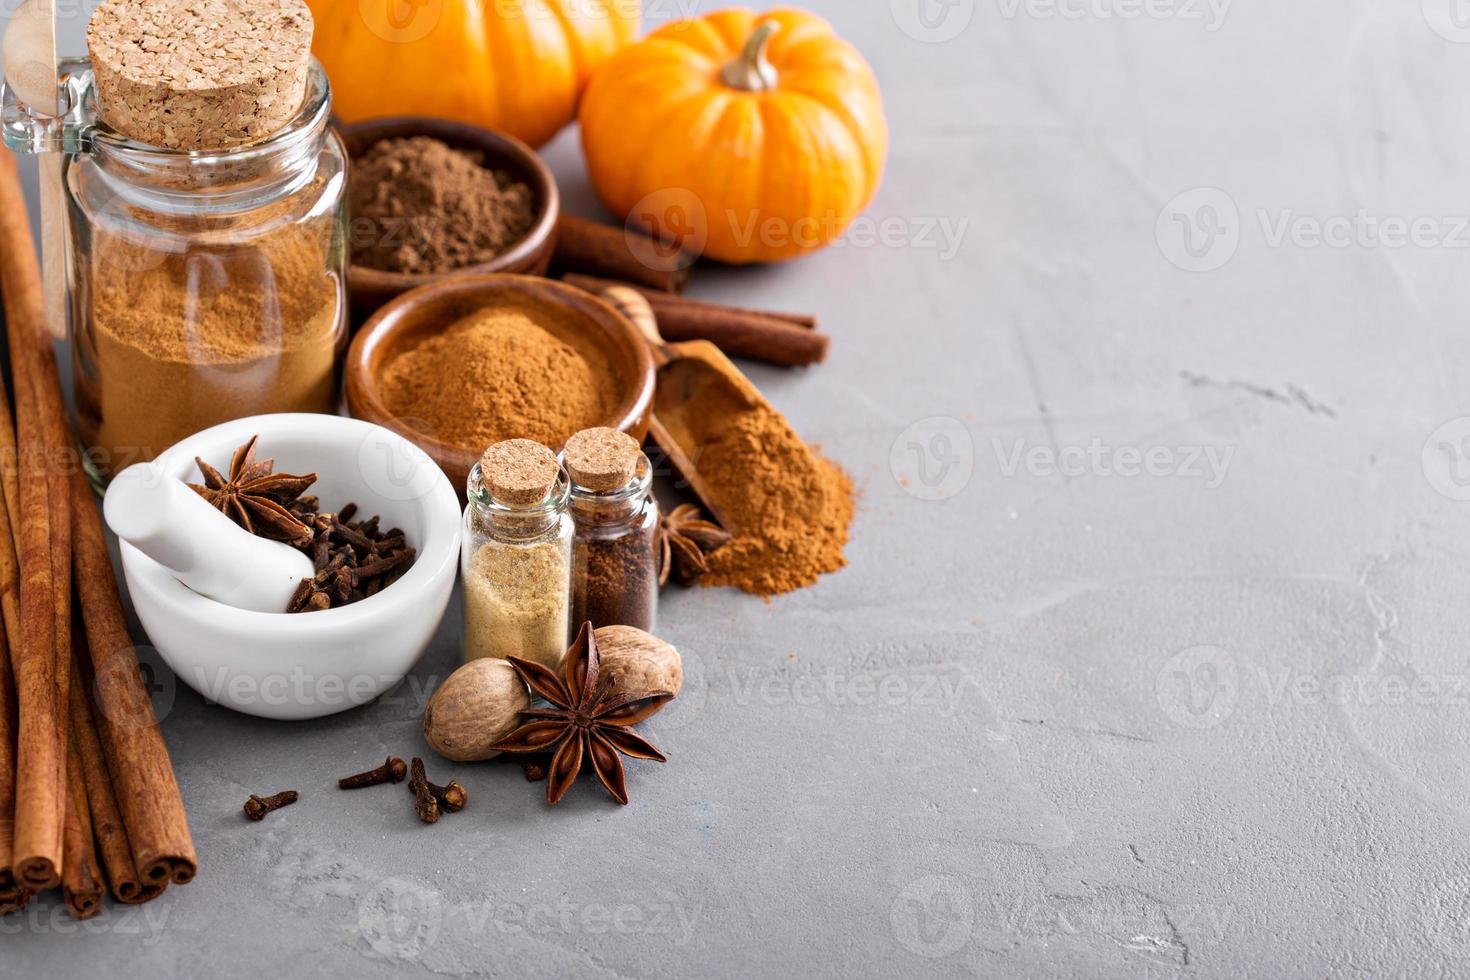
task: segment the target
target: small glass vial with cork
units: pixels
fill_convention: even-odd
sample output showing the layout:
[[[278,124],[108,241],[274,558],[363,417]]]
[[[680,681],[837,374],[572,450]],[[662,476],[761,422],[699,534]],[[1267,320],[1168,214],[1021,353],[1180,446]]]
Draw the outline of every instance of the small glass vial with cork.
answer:
[[[491,446],[469,473],[461,565],[464,588],[464,660],[517,657],[557,670],[568,645],[571,619],[570,582],[573,524],[567,509],[571,483],[551,450],[536,442],[519,438]]]
[[[576,527],[572,561],[572,622],[592,622],[595,627],[624,625],[651,632],[655,629],[658,594],[658,555],[656,537],[659,515],[657,503],[652,494],[652,465],[634,438],[612,428],[594,428],[577,433],[568,440],[561,458],[571,480],[570,509]]]

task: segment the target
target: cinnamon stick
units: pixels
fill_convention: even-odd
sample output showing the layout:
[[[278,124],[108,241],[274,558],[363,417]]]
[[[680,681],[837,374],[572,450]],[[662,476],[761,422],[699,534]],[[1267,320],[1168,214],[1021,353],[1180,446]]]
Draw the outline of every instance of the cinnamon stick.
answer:
[[[67,793],[66,762],[67,730],[56,642],[58,589],[52,584],[56,567],[51,550],[59,535],[54,536],[47,437],[55,428],[44,419],[47,397],[39,390],[56,382],[54,366],[48,379],[37,370],[51,356],[47,331],[40,278],[14,158],[8,150],[0,153],[0,287],[3,291],[17,406],[19,537],[17,544],[20,573],[20,643],[12,654],[18,705],[17,801],[15,819],[14,868],[22,883],[38,891],[54,887],[61,881],[65,804]]]
[[[73,919],[87,919],[94,917],[100,911],[103,888],[99,872],[87,799],[74,743],[71,748],[68,770],[68,801],[65,825],[66,840],[62,888],[64,903]]]
[[[596,294],[613,285],[633,288],[648,300],[656,316],[660,332],[666,341],[708,340],[728,355],[784,366],[807,366],[825,360],[831,338],[813,329],[804,328],[768,313],[721,305],[639,287],[635,284],[572,273],[563,276],[566,283]]]
[[[28,893],[16,878],[13,868],[16,745],[15,740],[16,713],[8,641],[0,634],[5,649],[0,651],[0,916],[24,906]],[[0,546],[0,552],[10,547],[6,539]]]
[[[74,643],[76,662],[73,666],[70,702],[73,742],[86,791],[93,833],[100,861],[115,899],[125,904],[143,904],[162,894],[167,884],[146,884],[137,871],[126,829],[116,798],[79,666],[86,656],[84,639],[78,636]]]
[[[0,378],[0,506],[5,507],[5,520],[0,522],[0,530],[9,537],[13,557],[20,537],[19,468],[15,421],[12,414],[8,392],[2,378]],[[17,577],[15,598],[18,604],[18,581]]]
[[[686,295],[655,290],[637,284],[576,273],[569,273],[563,277],[565,282],[594,293],[611,286],[623,286],[634,289],[652,302],[658,302],[670,307],[676,304],[725,312],[738,312],[782,321],[804,329],[815,329],[819,324],[818,316],[811,314],[786,312],[721,304],[695,299]]]
[[[553,266],[563,273],[578,273],[632,282],[656,290],[678,293],[687,282],[693,258],[685,253],[670,249],[637,231],[564,215],[559,218],[557,229],[557,244],[553,258]]]
[[[82,606],[97,707],[97,727],[115,795],[129,837],[135,864],[145,885],[188,884],[197,872],[197,861],[174,771],[141,675],[140,664],[126,626],[116,582],[97,510],[86,481],[78,471],[73,477],[73,521],[77,591]]]
[[[0,632],[0,916],[24,907],[30,893],[16,878],[13,868],[16,794],[17,732],[18,721],[11,653],[20,643],[20,632],[16,556],[5,494],[0,493],[0,550],[0,615],[4,628]],[[4,383],[0,381],[0,427],[8,426],[10,417]],[[0,467],[10,468],[8,461],[0,461]]]
[[[100,909],[104,888],[95,851],[87,799],[75,746],[70,745],[68,758],[67,808],[65,818],[66,841],[62,879],[62,898],[72,918],[85,919],[95,916]]]

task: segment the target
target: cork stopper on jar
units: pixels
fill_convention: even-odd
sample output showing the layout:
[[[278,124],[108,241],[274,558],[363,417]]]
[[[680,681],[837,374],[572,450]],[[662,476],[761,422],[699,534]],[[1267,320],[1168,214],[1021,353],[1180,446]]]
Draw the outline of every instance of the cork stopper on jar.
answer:
[[[625,487],[636,476],[641,450],[639,444],[633,437],[612,428],[601,427],[584,430],[573,435],[566,443],[564,458],[570,476],[578,486],[599,493],[611,492]]]
[[[501,503],[513,506],[532,506],[545,500],[556,484],[561,470],[554,454],[546,446],[531,440],[515,439],[495,444],[484,452],[481,462],[481,480],[493,499]]]
[[[299,112],[305,99],[314,20],[303,0],[102,0],[89,22],[87,37],[102,119],[131,140],[174,150],[217,150],[257,142],[279,131]]]

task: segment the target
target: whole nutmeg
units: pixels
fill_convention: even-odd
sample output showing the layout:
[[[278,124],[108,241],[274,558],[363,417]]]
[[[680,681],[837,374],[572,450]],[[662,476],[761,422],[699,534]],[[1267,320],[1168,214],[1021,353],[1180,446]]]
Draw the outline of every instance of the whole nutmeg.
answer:
[[[667,691],[677,695],[682,684],[682,663],[679,653],[672,645],[642,630],[627,626],[606,626],[595,630],[601,670],[617,675],[612,690],[621,692]]]
[[[507,661],[494,658],[472,660],[449,677],[430,700],[424,714],[424,731],[426,739],[432,748],[447,759],[458,762],[482,761],[498,755],[490,746],[518,727],[520,713],[529,708],[530,698],[525,686]]]

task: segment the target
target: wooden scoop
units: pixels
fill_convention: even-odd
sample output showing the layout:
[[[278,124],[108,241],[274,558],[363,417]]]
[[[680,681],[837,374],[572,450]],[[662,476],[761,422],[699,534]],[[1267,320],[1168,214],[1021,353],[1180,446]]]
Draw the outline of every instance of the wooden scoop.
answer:
[[[51,118],[60,113],[55,0],[23,0],[11,15],[0,46],[3,57],[5,77],[20,103],[38,117]],[[48,324],[54,337],[62,340],[66,334],[64,266],[66,251],[65,208],[61,179],[62,157],[59,152],[46,152],[39,159],[42,257],[44,292]]]
[[[649,427],[649,436],[665,454],[670,465],[716,524],[728,531],[734,530],[696,467],[701,448],[714,435],[728,429],[737,415],[763,405],[763,395],[714,344],[700,340],[669,344],[661,336],[654,313],[647,299],[630,287],[614,286],[603,289],[599,295],[630,319],[649,341],[657,367],[657,386]]]
[[[51,119],[60,112],[60,93],[56,70],[56,0],[22,0],[6,27],[0,46],[0,58],[4,63],[4,78],[22,105],[38,118]],[[62,195],[62,153],[41,153],[41,258],[47,321],[56,339],[66,339],[66,202]]]

